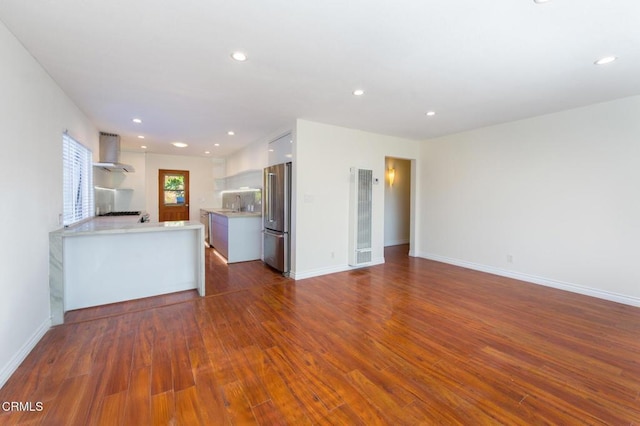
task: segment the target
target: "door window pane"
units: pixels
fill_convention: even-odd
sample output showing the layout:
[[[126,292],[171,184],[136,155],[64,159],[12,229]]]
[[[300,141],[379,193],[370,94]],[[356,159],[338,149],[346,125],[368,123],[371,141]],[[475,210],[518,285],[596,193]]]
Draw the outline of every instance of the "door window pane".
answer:
[[[184,175],[166,175],[164,179],[164,205],[179,205],[185,203],[184,190]]]

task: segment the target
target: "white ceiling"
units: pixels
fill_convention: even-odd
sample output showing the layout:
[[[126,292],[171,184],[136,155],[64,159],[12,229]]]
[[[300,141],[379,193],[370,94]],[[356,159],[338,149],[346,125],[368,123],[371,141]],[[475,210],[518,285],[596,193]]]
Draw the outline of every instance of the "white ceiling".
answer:
[[[121,134],[123,149],[138,150],[143,143],[153,152],[203,155],[206,149],[219,158],[284,128],[298,118],[419,140],[622,97],[640,94],[640,2],[636,0],[555,0],[539,5],[530,0],[451,1],[411,0],[190,0],[0,0],[0,19],[100,130]],[[599,67],[592,62],[605,55],[617,55],[618,61]],[[234,49],[246,52],[249,59],[241,64],[229,58]],[[191,145],[182,151],[169,145],[173,141],[182,141]],[[357,87],[367,91],[359,98],[351,94]],[[131,122],[133,116],[145,120],[140,126]],[[431,109],[438,113],[431,118],[424,114]]]

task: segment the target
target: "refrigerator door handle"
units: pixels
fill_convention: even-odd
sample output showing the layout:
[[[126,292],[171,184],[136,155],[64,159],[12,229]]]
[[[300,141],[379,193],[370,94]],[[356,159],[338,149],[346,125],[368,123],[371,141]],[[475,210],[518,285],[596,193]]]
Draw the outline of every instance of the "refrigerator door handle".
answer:
[[[267,220],[270,224],[274,221],[273,216],[273,212],[275,201],[275,186],[274,184],[275,174],[270,172],[268,175],[268,192],[269,198],[267,201],[268,206],[267,213]]]
[[[290,201],[291,167],[292,167],[291,163],[285,163],[285,175],[283,180],[284,192],[284,222],[282,228],[285,232],[289,232],[290,214]]]

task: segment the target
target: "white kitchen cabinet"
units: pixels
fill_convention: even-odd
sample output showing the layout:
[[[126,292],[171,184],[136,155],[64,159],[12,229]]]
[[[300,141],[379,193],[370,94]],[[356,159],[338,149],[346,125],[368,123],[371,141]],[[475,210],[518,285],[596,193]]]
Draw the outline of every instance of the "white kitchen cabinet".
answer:
[[[211,245],[231,263],[261,259],[261,245],[262,217],[260,214],[240,213],[223,213],[213,212],[211,223]]]
[[[268,166],[290,162],[292,161],[293,147],[293,138],[291,133],[288,133],[273,141],[268,144]]]
[[[211,238],[210,245],[226,258],[228,258],[228,218],[224,215],[216,213],[211,213]]]

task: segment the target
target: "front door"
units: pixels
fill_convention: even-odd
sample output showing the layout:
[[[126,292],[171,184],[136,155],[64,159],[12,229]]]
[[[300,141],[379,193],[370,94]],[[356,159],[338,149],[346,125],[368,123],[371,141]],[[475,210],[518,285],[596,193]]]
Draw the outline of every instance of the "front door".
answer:
[[[159,193],[159,221],[184,221],[189,220],[189,171],[173,170],[166,170],[160,169],[158,185]]]

